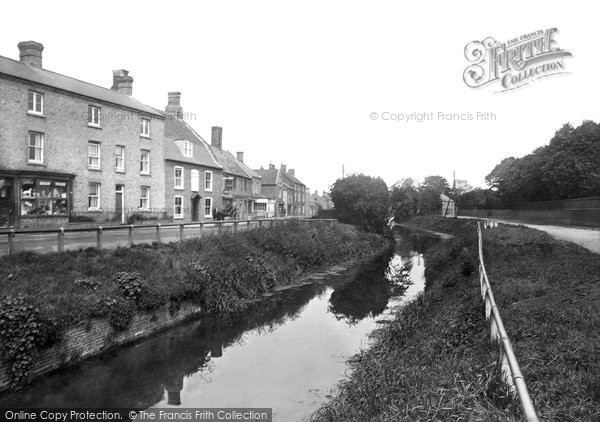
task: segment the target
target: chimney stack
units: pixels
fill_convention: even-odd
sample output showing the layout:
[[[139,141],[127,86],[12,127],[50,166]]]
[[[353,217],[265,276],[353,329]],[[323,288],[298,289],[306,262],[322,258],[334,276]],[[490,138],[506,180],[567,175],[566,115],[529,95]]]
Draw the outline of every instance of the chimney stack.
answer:
[[[131,96],[132,94],[132,89],[133,77],[129,76],[129,71],[122,69],[117,70],[113,70],[113,85],[111,89],[126,95]]]
[[[281,164],[280,167],[281,171],[284,173],[286,173],[287,169],[286,170],[286,166],[285,164]]]
[[[273,170],[275,169],[275,165],[273,164],[269,164],[269,170]]]
[[[212,128],[211,145],[219,149],[222,149],[222,127],[214,126]]]
[[[165,112],[171,116],[172,116],[179,120],[183,120],[183,108],[180,104],[181,98],[181,92],[168,92],[168,103],[165,108]]]
[[[243,163],[244,161],[244,153],[242,152],[238,152],[236,153],[237,157],[237,160]]]
[[[32,67],[42,69],[42,53],[45,47],[40,43],[33,41],[25,41],[18,44],[19,54],[20,61]]]
[[[295,171],[294,169],[290,169],[288,172],[291,176],[295,176]]]

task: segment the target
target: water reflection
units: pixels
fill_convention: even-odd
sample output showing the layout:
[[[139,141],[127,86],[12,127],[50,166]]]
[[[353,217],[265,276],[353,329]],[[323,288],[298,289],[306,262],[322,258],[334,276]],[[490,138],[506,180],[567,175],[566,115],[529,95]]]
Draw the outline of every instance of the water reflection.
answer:
[[[276,421],[299,421],[322,403],[347,370],[345,359],[368,343],[370,334],[381,320],[392,317],[395,310],[424,289],[424,265],[421,254],[429,240],[402,234],[395,255],[375,264],[359,266],[337,276],[328,277],[319,283],[299,286],[277,293],[243,312],[207,317],[173,329],[130,347],[45,378],[23,391],[0,396],[0,407],[173,407],[273,407]]]

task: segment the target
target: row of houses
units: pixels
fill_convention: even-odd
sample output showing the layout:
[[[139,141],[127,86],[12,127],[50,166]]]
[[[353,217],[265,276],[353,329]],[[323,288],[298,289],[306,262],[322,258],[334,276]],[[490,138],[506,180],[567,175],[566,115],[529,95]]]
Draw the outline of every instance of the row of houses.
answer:
[[[246,165],[243,152],[231,153],[224,148],[222,127],[212,127],[209,143],[187,123],[181,101],[181,92],[169,92],[164,111],[139,102],[133,95],[133,78],[127,70],[113,70],[113,87],[106,88],[43,69],[43,44],[32,41],[18,43],[19,61],[0,56],[0,227],[39,227],[89,221],[122,223],[151,219],[183,222],[202,221],[227,216],[243,219],[258,217],[304,216],[310,213],[308,188],[284,165],[253,169]]]

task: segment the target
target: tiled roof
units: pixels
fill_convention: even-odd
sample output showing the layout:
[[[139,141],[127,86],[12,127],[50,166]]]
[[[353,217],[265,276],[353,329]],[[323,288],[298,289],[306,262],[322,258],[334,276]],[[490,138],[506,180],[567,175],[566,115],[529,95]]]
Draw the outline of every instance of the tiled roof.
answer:
[[[293,183],[299,184],[305,186],[303,182],[302,182],[297,178],[289,173],[290,172],[286,172],[282,174],[284,174],[284,178],[286,178]]]
[[[244,163],[238,160],[237,161],[238,165],[240,165],[245,172],[253,178],[257,178],[261,179],[263,177],[255,171],[253,170]]]
[[[262,184],[263,186],[268,185],[276,185],[277,181],[277,176],[278,170],[276,169],[259,169],[261,170],[256,170],[254,171],[262,177]]]
[[[32,67],[24,63],[0,55],[0,73],[46,86],[55,88],[77,94],[94,99],[118,105],[146,113],[161,116],[155,109],[140,102],[129,96],[113,90],[89,83],[57,73],[47,70]]]
[[[223,168],[215,159],[209,150],[209,146],[185,121],[174,119],[169,115],[165,121],[165,137],[167,138],[165,146],[165,159],[171,160],[215,168]],[[176,140],[186,140],[194,143],[193,153],[193,157],[185,157],[175,143]]]
[[[223,167],[225,173],[233,175],[250,179],[253,177],[250,174],[246,173],[240,164],[242,164],[228,151],[223,151],[223,150],[211,145],[209,147],[211,151],[216,158],[217,162]]]

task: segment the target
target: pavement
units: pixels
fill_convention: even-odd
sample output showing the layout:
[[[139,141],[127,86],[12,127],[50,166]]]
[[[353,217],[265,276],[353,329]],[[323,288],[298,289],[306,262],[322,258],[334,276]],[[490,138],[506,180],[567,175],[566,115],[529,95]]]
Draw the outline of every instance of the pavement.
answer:
[[[514,225],[520,225],[547,232],[549,234],[554,238],[575,243],[595,253],[600,253],[600,229],[559,226],[534,224],[513,220],[492,219],[461,216],[457,218],[469,218],[478,219],[486,221],[494,221],[505,224]]]

